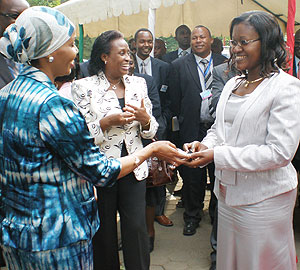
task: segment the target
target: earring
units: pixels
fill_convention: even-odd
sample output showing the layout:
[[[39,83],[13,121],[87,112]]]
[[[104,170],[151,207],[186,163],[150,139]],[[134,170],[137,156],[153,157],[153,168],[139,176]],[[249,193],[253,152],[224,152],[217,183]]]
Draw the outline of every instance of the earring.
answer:
[[[104,62],[106,66],[107,62],[107,61],[105,60]]]
[[[48,60],[50,64],[51,63],[54,61],[54,57],[52,56],[50,56]]]

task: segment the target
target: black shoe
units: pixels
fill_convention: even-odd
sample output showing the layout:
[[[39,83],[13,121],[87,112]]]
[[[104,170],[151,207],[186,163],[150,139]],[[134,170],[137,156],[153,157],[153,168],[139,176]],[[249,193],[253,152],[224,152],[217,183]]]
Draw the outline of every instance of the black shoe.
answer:
[[[178,199],[178,202],[176,206],[178,208],[184,208],[184,204],[181,198],[179,201]]]
[[[214,262],[216,261],[212,262],[210,267],[209,270],[216,270],[216,262]]]
[[[199,227],[199,223],[195,222],[186,222],[184,226],[183,233],[183,235],[194,235],[196,233],[196,229]]]
[[[149,248],[150,254],[154,249],[154,235],[153,237],[149,237]]]

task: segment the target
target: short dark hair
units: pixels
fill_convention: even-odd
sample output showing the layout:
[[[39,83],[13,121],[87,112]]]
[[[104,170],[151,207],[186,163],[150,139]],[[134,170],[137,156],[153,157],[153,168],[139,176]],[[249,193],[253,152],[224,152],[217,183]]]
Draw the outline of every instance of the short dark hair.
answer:
[[[139,33],[145,31],[145,32],[149,32],[151,35],[153,40],[153,34],[152,33],[149,29],[145,28],[139,28],[141,29],[137,30],[134,36],[134,40],[137,41],[137,37]]]
[[[279,68],[287,69],[286,57],[287,59],[287,53],[285,48],[285,44],[283,35],[279,25],[275,17],[267,12],[261,11],[250,11],[244,13],[237,17],[232,20],[230,27],[230,36],[232,40],[233,29],[235,26],[241,23],[247,24],[253,27],[258,34],[261,42],[261,76],[268,76],[272,72],[279,72]]]
[[[179,30],[183,29],[183,28],[188,30],[189,33],[191,33],[191,32],[190,28],[186,25],[183,24],[183,25],[178,26],[175,31],[175,36],[177,36],[177,35],[179,31]]]
[[[209,37],[212,37],[211,34],[210,30],[205,26],[203,25],[198,25],[194,27],[194,29],[199,28],[204,28],[208,31],[209,35]]]
[[[109,55],[111,50],[111,44],[113,40],[124,38],[122,33],[118,31],[114,30],[110,30],[105,32],[104,32],[99,36],[96,39],[93,45],[91,53],[90,61],[88,66],[88,70],[91,77],[93,75],[97,75],[100,71],[104,71],[105,67],[105,63],[102,60],[100,55],[105,54]]]

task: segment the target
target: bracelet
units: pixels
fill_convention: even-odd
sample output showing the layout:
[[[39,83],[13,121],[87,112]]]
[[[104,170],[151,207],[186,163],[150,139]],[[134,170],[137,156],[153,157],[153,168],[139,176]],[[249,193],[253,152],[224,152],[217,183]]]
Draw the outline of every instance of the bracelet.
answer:
[[[151,121],[151,117],[150,117],[148,122],[143,126],[145,128],[149,126],[150,126]]]
[[[136,168],[140,165],[140,161],[139,157],[138,157],[135,155],[133,155],[134,159],[135,159],[134,164],[135,168]]]

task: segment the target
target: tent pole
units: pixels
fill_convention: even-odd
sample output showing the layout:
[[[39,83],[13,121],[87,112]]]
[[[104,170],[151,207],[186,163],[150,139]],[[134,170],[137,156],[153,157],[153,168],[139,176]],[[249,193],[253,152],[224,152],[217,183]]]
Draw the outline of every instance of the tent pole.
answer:
[[[83,24],[79,24],[79,61],[80,63],[83,62]]]
[[[155,29],[156,13],[156,9],[149,8],[148,15],[148,29],[152,32],[154,39],[154,43],[155,41]],[[154,52],[154,50],[151,51],[151,55],[153,58]]]

